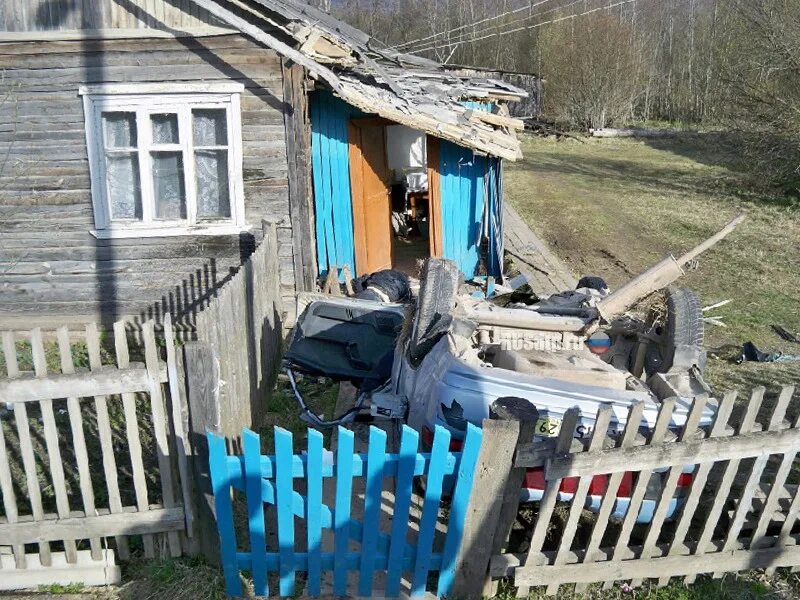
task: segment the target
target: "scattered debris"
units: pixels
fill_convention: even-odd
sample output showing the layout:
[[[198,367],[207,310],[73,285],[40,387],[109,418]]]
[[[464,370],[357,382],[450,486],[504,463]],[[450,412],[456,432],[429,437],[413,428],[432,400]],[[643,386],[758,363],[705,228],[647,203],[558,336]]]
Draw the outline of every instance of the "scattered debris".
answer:
[[[792,333],[780,325],[774,324],[772,328],[778,336],[785,340],[793,343],[800,344],[800,336]]]
[[[723,301],[702,308],[702,312],[707,312],[727,305],[731,303],[733,301],[730,299]]]
[[[738,363],[747,362],[774,363],[787,362],[800,362],[800,355],[788,355],[778,351],[770,353],[762,352],[753,343],[749,341],[743,344],[741,357]]]
[[[596,129],[590,129],[589,133],[596,138],[660,138],[675,137],[679,132],[675,130],[665,129],[620,128],[600,128]]]

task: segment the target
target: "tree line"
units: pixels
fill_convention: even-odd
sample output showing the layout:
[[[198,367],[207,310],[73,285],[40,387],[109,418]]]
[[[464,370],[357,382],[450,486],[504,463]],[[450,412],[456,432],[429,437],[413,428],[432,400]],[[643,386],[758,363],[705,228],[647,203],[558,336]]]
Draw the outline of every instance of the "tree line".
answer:
[[[381,44],[449,63],[536,74],[544,79],[543,115],[571,128],[595,128],[651,121],[732,128],[745,132],[745,148],[754,166],[790,191],[800,190],[800,0],[338,0],[317,0],[343,19],[371,34]]]

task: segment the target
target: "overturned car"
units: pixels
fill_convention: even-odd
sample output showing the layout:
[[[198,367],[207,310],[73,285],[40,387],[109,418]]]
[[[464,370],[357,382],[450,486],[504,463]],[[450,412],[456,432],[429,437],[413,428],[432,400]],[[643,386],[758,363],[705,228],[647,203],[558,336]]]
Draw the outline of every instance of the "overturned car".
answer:
[[[458,449],[469,423],[481,425],[497,398],[518,397],[533,403],[539,413],[535,436],[540,439],[559,435],[565,411],[576,406],[581,413],[573,437],[590,438],[600,405],[610,405],[614,414],[607,434],[613,437],[622,434],[631,405],[643,402],[642,429],[653,427],[662,401],[677,398],[671,428],[678,429],[685,423],[693,397],[706,393],[710,398],[699,426],[711,426],[717,404],[704,378],[703,319],[699,299],[691,291],[671,285],[683,274],[683,267],[733,230],[742,218],[679,259],[670,257],[611,294],[599,278],[584,278],[576,289],[533,302],[507,302],[460,293],[463,277],[454,263],[443,259],[428,259],[422,271],[418,296],[412,302],[383,302],[368,298],[301,297],[299,317],[284,363],[305,419],[317,426],[335,425],[365,414],[406,424],[420,432],[423,443],[430,447],[436,425],[451,431],[453,449]],[[344,415],[327,421],[312,412],[306,405],[294,381],[297,372],[353,382],[360,389],[356,405]],[[637,520],[649,522],[662,486],[663,473],[653,473]],[[536,502],[543,496],[544,474],[540,468],[527,472],[522,500]],[[626,474],[617,493],[616,515],[622,517],[627,510],[634,474]],[[588,509],[598,510],[607,480],[601,475],[593,480],[587,500]],[[686,466],[668,514],[673,513],[692,478],[693,466]],[[561,500],[570,499],[578,482],[566,479],[560,489]],[[630,310],[647,297],[645,310]]]

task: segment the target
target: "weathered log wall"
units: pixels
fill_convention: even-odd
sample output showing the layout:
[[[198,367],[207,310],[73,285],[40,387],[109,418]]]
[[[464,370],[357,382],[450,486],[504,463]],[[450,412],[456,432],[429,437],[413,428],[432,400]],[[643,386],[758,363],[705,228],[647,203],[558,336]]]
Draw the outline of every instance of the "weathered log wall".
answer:
[[[242,36],[233,34],[209,37],[0,43],[0,319],[49,315],[84,317],[109,322],[124,316],[158,317],[168,310],[179,319],[213,295],[260,241],[262,220],[276,222],[282,293],[288,302],[295,290],[292,222],[290,218],[283,76],[280,56]],[[169,82],[236,81],[245,85],[242,101],[243,164],[246,219],[253,226],[252,235],[207,237],[203,236],[99,240],[89,233],[94,228],[82,101],[77,92],[80,84],[130,82]]]
[[[19,32],[92,29],[187,28],[216,24],[214,18],[190,0],[85,0],[61,1],[57,0],[4,0],[0,5],[0,32]]]

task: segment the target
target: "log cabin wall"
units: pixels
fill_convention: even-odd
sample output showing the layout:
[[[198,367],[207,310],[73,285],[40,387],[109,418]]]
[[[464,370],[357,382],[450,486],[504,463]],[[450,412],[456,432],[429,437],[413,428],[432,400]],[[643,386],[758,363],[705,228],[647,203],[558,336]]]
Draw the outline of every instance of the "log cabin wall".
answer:
[[[282,292],[290,313],[295,287],[292,220],[290,216],[285,120],[287,112],[281,58],[274,52],[236,33],[203,37],[153,37],[145,30],[138,39],[104,39],[100,36],[82,40],[42,41],[0,41],[0,322],[29,324],[57,316],[59,321],[97,319],[109,323],[120,317],[159,317],[166,309],[179,319],[207,301],[261,239],[261,220],[277,221]],[[241,96],[243,171],[246,221],[253,227],[250,233],[231,236],[184,236],[97,240],[90,232],[94,227],[83,105],[77,89],[84,83],[235,81],[246,86]],[[3,1],[5,24],[10,23],[7,0]],[[32,6],[29,0],[12,0],[12,4]],[[53,2],[54,7],[70,3]]]
[[[190,0],[3,0],[0,4],[0,31],[10,32],[57,31],[115,29],[178,29],[182,30],[217,24],[214,18]]]

